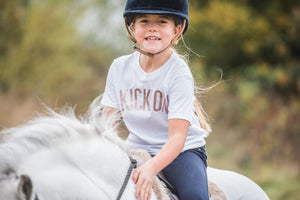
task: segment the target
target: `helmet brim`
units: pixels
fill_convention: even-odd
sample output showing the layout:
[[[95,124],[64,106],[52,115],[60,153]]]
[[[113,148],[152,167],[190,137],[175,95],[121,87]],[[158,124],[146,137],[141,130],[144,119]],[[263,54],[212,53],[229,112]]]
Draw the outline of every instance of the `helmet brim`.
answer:
[[[185,18],[186,22],[185,31],[184,29],[183,34],[185,33],[188,27],[188,21],[189,23],[188,16],[187,16],[180,14],[174,14],[174,11],[170,10],[171,11],[165,10],[135,10],[131,11],[128,11],[124,12],[123,17],[127,16],[126,17],[127,22],[127,26],[131,26],[130,25],[133,21],[136,16],[139,15],[149,14],[158,15],[167,15],[172,16],[179,19],[182,25]]]

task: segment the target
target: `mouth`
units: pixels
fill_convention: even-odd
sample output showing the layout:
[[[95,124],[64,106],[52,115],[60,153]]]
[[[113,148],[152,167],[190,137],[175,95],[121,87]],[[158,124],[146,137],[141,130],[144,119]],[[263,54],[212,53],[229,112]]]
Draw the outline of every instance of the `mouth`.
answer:
[[[150,37],[146,37],[145,40],[150,41],[157,41],[162,40],[160,38],[152,36],[148,36]]]

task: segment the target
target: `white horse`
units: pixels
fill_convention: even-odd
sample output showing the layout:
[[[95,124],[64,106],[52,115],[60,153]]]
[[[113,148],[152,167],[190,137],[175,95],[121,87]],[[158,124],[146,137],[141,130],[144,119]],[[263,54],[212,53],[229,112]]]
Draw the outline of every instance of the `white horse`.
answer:
[[[49,115],[39,117],[21,126],[1,131],[0,133],[4,138],[0,146],[0,200],[100,200],[112,200],[116,199],[131,200],[135,199],[135,185],[131,179],[133,165],[128,154],[130,150],[125,141],[118,137],[113,124],[115,116],[108,118],[103,114],[98,97],[91,105],[86,117],[76,118],[73,109],[67,109],[61,114],[51,111]],[[208,178],[210,182],[214,183],[222,190],[228,200],[262,200],[269,199],[263,190],[255,183],[248,178],[237,173],[208,167]],[[159,185],[154,188],[150,200],[161,199],[169,199],[163,187]]]

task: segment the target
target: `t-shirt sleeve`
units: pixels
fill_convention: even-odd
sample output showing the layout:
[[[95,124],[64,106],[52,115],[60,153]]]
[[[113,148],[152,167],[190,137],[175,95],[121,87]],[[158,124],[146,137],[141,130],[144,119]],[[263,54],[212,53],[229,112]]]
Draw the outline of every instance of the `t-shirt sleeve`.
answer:
[[[194,82],[192,76],[187,75],[183,75],[173,80],[170,87],[169,100],[169,110],[168,119],[173,119],[175,118],[180,119],[184,119],[190,122],[191,122],[194,111],[194,103],[195,99],[194,94]]]
[[[108,107],[112,107],[118,109],[119,109],[118,97],[117,93],[116,84],[117,84],[116,80],[117,76],[116,65],[117,65],[115,60],[110,67],[109,71],[108,72],[105,89],[101,102],[101,104]]]

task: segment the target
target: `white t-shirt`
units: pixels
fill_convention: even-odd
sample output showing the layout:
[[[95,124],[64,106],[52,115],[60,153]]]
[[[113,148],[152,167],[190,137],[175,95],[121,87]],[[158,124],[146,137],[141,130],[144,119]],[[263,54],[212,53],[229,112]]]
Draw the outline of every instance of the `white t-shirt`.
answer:
[[[120,57],[114,60],[109,70],[104,94],[101,103],[105,106],[116,108],[122,112],[124,122],[130,133],[127,139],[132,148],[147,150],[152,155],[157,154],[168,139],[168,119],[184,119],[190,122],[187,136],[183,151],[203,146],[206,143],[204,139],[207,135],[206,131],[201,128],[194,109],[194,81],[190,70],[187,64],[174,52],[165,64],[153,72],[147,73],[142,69],[139,63],[139,59],[140,53],[136,52],[132,54]]]

